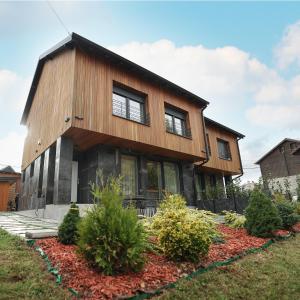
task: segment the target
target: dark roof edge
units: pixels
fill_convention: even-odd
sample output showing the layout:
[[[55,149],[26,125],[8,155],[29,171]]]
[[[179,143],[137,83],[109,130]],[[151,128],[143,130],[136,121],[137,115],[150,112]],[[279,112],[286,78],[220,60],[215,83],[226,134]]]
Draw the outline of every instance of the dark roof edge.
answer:
[[[205,117],[204,120],[205,118],[205,123],[211,124],[223,129],[235,135],[240,138],[244,138],[246,136],[244,135],[243,134],[236,131],[228,127],[213,120],[209,118]]]
[[[78,47],[85,48],[89,50],[97,51],[99,54],[103,54],[108,57],[114,61],[119,61],[122,65],[130,67],[131,70],[141,72],[147,75],[148,78],[154,80],[158,81],[170,89],[178,92],[186,97],[189,97],[190,99],[199,103],[206,107],[209,103],[209,102],[198,96],[162,77],[139,65],[109,50],[73,32],[72,34],[41,55],[38,62],[33,79],[21,120],[21,124],[25,124],[27,119],[28,114],[30,110],[32,103],[45,61],[52,58],[57,54],[67,48]]]
[[[275,146],[259,159],[259,160],[255,162],[255,164],[259,164],[262,160],[270,154],[277,148],[282,144],[287,141],[292,142],[300,142],[300,140],[293,139],[289,138],[285,138]]]

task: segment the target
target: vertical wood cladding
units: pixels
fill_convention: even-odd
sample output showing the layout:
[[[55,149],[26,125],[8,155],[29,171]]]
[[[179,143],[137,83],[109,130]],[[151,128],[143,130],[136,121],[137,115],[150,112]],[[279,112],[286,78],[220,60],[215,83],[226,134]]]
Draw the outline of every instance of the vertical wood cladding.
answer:
[[[224,171],[224,173],[236,174],[240,174],[242,169],[240,162],[238,150],[238,142],[236,136],[229,132],[223,129],[207,124],[206,127],[206,131],[208,134],[211,152],[208,162],[203,165],[202,169],[209,169],[207,168]],[[231,155],[231,160],[226,160],[219,158],[218,149],[217,139],[221,139],[228,142],[229,144]]]
[[[101,59],[95,58],[77,50],[76,53],[76,58],[73,112],[73,126],[126,140],[129,147],[131,141],[162,148],[181,153],[187,153],[192,156],[197,157],[199,161],[204,158],[205,144],[203,134],[203,126],[200,113],[201,109],[201,105],[193,103],[184,97],[180,97],[168,91],[164,88],[130,73],[122,69],[122,67],[113,65]],[[147,105],[151,120],[149,126],[126,120],[112,115],[112,89],[114,81],[139,91],[147,95]],[[171,134],[166,132],[165,125],[164,108],[166,102],[187,112],[192,133],[192,139],[185,138]]]
[[[259,163],[260,165],[262,176],[270,178],[270,179],[275,178],[285,177],[295,175],[300,175],[300,155],[293,155],[293,149],[291,149],[291,144],[295,142],[287,141],[276,148]],[[300,141],[297,145],[300,146]]]
[[[26,124],[28,132],[25,141],[23,154],[22,169],[26,168],[33,160],[39,156],[61,135],[71,126],[73,86],[75,50],[68,50],[45,62],[29,114]],[[65,122],[66,117],[70,117],[70,122]]]

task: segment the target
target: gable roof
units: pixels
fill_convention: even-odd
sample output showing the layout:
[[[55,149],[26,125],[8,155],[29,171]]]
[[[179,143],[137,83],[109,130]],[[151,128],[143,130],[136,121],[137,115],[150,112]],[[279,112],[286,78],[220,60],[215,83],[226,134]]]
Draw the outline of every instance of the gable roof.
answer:
[[[8,166],[4,167],[5,168],[0,169],[0,173],[16,173],[14,169],[10,166]]]
[[[42,71],[43,66],[47,60],[53,58],[59,53],[67,49],[77,48],[89,54],[104,58],[114,64],[121,66],[143,78],[150,80],[176,93],[204,106],[208,106],[209,102],[177,85],[158,75],[135,63],[103,47],[73,32],[72,34],[60,42],[40,56],[35,72],[32,83],[26,103],[21,120],[21,124],[25,124],[30,110]]]
[[[205,120],[205,124],[209,124],[222,129],[233,134],[234,135],[240,138],[244,138],[246,136],[244,135],[243,134],[236,131],[228,127],[213,120],[209,118],[205,117],[204,118]]]
[[[254,164],[258,164],[270,154],[280,146],[284,143],[287,142],[296,142],[300,143],[300,140],[293,139],[289,138],[285,138],[264,155]]]

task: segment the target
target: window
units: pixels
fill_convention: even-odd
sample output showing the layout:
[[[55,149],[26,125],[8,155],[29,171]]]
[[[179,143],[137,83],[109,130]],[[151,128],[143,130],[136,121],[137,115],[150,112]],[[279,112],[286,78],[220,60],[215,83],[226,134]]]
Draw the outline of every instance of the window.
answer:
[[[161,169],[161,165],[160,162],[152,161],[148,161],[147,164],[147,177],[148,175],[147,182],[147,191],[153,192],[157,192],[161,191],[162,187]]]
[[[221,139],[217,139],[218,148],[219,158],[227,160],[231,160],[231,156],[229,144],[228,142]]]
[[[121,174],[123,177],[123,192],[125,196],[132,197],[136,195],[137,191],[137,161],[136,157],[132,156],[121,155]]]
[[[217,184],[216,177],[214,174],[210,174],[212,175],[209,175],[210,181],[210,187],[215,188]]]
[[[164,162],[163,167],[164,165],[164,173],[165,189],[166,191],[174,194],[179,192],[180,191],[179,184],[179,174],[178,165],[175,163],[168,162]]]
[[[208,133],[206,133],[207,142],[208,154],[210,157],[211,155],[211,149],[209,137]]]
[[[199,200],[204,198],[203,195],[205,192],[205,177],[203,173],[196,173],[195,180],[195,185],[197,197],[198,201]]]
[[[173,109],[173,108],[166,107],[165,110],[165,123],[167,132],[173,133],[179,135],[188,137],[192,137],[191,136],[190,130],[187,129],[186,122],[186,113],[181,112]]]
[[[298,143],[294,142],[290,144],[290,148],[292,151],[296,149],[297,148],[297,144]]]
[[[145,96],[140,95],[116,86],[113,86],[113,98],[112,102],[113,110],[113,115],[128,119],[140,123],[146,123],[145,112]]]

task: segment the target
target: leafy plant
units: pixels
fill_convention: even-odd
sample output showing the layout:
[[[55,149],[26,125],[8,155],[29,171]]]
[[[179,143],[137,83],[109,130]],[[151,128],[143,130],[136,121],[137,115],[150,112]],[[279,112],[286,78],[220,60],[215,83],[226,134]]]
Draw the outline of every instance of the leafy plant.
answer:
[[[250,198],[250,202],[248,206],[245,211],[245,215],[246,219],[245,226],[249,234],[260,237],[264,237],[272,235],[272,231],[273,231],[281,227],[282,222],[277,209],[268,196],[259,189],[255,189],[251,194]]]
[[[163,201],[157,214],[153,218],[152,228],[156,231],[159,244],[166,256],[174,260],[197,262],[200,258],[208,253],[209,247],[212,241],[211,233],[212,229],[209,224],[196,213],[194,213],[185,205],[183,205],[183,198],[178,195],[174,195],[168,197]]]
[[[74,203],[72,203],[68,212],[65,216],[63,220],[63,221],[59,227],[58,232],[58,239],[61,243],[66,244],[75,244],[78,235],[77,230],[77,226],[80,219],[79,211],[79,207]]]
[[[283,228],[288,229],[295,224],[300,220],[299,216],[294,212],[294,207],[291,202],[286,201],[284,202],[280,202],[276,204],[277,210],[278,208],[279,216],[280,216],[282,220],[282,224]]]
[[[294,202],[294,212],[298,215],[300,215],[300,202],[296,202],[295,204]]]
[[[118,272],[137,271],[141,270],[145,261],[144,252],[147,246],[147,237],[143,225],[139,222],[136,211],[133,207],[123,208],[122,203],[124,198],[121,191],[121,178],[109,177],[106,183],[103,182],[101,174],[98,172],[99,184],[91,184],[91,191],[95,199],[95,203],[91,209],[87,211],[86,215],[81,221],[78,228],[79,232],[78,246],[80,251],[92,265],[96,266],[106,274],[110,275]]]
[[[229,226],[229,227],[236,228],[243,228],[245,224],[246,220],[245,216],[241,215],[231,211],[223,211],[225,222],[225,224]]]

